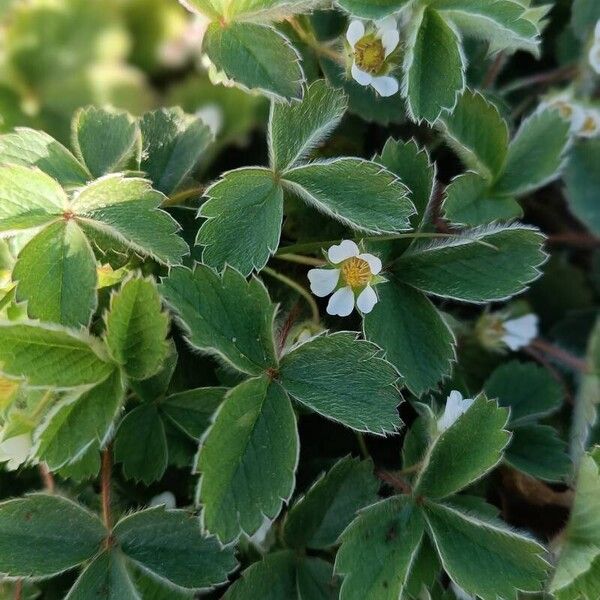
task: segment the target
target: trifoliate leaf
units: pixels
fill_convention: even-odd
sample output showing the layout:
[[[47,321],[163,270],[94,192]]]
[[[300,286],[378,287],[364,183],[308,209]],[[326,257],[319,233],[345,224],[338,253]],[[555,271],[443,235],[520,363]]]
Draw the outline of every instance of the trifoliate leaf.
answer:
[[[82,333],[78,333],[58,326],[24,323],[0,323],[0,371],[10,378],[26,379],[29,385],[34,387],[63,389],[98,383],[107,378],[113,372],[114,367],[105,356],[103,349],[96,341]]]
[[[403,377],[405,385],[417,396],[432,388],[442,379],[451,373],[452,364],[455,359],[455,340],[454,335],[435,306],[419,291],[396,280],[377,286],[379,301],[370,314],[365,315],[364,322],[365,337],[382,348],[386,357],[398,370]]]
[[[45,421],[35,434],[35,452],[37,457],[48,464],[50,469],[55,470],[75,462],[84,455],[87,450],[96,444],[102,447],[111,431],[112,425],[122,407],[125,394],[125,387],[120,373],[116,369],[107,379],[88,390],[78,393],[72,393],[56,405],[47,416]]]
[[[139,162],[140,143],[140,131],[134,118],[126,112],[90,106],[79,110],[74,116],[72,126],[72,144],[75,152],[82,163],[86,165],[93,177],[97,178],[112,172],[123,170],[129,161],[136,153],[136,145]]]
[[[74,220],[61,219],[49,225],[33,238],[21,251],[13,271],[12,278],[17,282],[16,301],[27,301],[27,310],[29,317],[73,327],[82,326],[87,327],[97,304],[96,286],[97,282],[96,260],[92,249],[85,235]]]
[[[154,280],[136,278],[127,280],[117,293],[112,295],[109,310],[106,316],[106,327],[105,340],[113,360],[121,366],[128,377],[140,380],[146,379],[154,374],[160,369],[169,348],[165,341],[168,330],[168,317],[161,309],[161,302]]]
[[[141,169],[145,171],[148,177],[153,183],[153,187],[167,195],[172,194],[192,171],[213,137],[209,128],[199,117],[187,115],[178,107],[161,109],[146,113],[141,118],[139,124],[142,135],[142,152]]]
[[[175,311],[191,345],[221,357],[238,369],[249,374],[259,374],[270,368],[276,367],[277,361],[273,335],[273,322],[275,309],[263,284],[255,278],[248,282],[236,271],[227,268],[221,278],[207,267],[198,264],[194,271],[184,268],[172,269],[169,277],[163,280],[159,290],[168,305]]]
[[[563,165],[564,156],[569,140],[569,123],[560,116],[559,112],[553,109],[545,109],[535,113],[524,121],[510,144],[504,169],[495,185],[495,193],[505,195],[521,195],[546,184],[559,176]]]
[[[491,470],[501,460],[503,451],[510,441],[510,434],[505,429],[508,419],[508,410],[499,407],[495,401],[491,401],[481,394],[475,400],[471,407],[463,414],[447,429],[439,433],[433,441],[424,458],[423,466],[415,483],[414,490],[415,495],[433,498],[444,498],[459,491]]]
[[[298,53],[285,36],[270,26],[245,22],[247,23],[228,23],[225,27],[218,23],[212,23],[205,32],[203,48],[216,67],[237,83],[251,90],[255,89],[272,96],[285,99],[300,99],[303,94],[304,75]]]
[[[410,0],[335,0],[338,6],[352,15],[365,19],[376,20],[381,19],[391,14],[396,12],[406,4]]]
[[[115,439],[114,455],[116,462],[122,463],[125,478],[143,482],[146,486],[162,477],[167,467],[168,457],[167,438],[162,420],[156,405],[144,403],[128,413],[119,426]]]
[[[296,347],[282,358],[279,373],[279,382],[293,397],[319,414],[359,431],[381,434],[394,432],[401,424],[396,408],[402,400],[396,385],[398,374],[392,365],[378,356],[380,352],[378,347],[366,341],[358,340],[355,333],[341,332],[329,335],[318,336]]]
[[[465,63],[458,34],[440,14],[431,8],[418,11],[410,26],[411,35],[408,40],[404,60],[404,70],[403,93],[407,99],[409,113],[414,120],[425,120],[430,123],[435,122],[444,108],[450,110],[455,106],[458,96],[465,87]]]
[[[443,567],[454,582],[468,593],[475,595],[483,600],[517,600],[517,590],[536,592],[542,589],[549,566],[544,557],[545,549],[532,539],[503,526],[496,520],[490,521],[453,507],[426,502],[424,512],[430,534],[439,553]]]
[[[83,185],[93,177],[63,145],[46,133],[27,128],[17,128],[14,132],[0,136],[0,164],[9,164],[27,167],[36,167],[60,183],[63,187],[74,187]]]
[[[340,600],[360,600],[368,598],[376,598],[380,600],[395,600],[402,597],[410,574],[412,564],[418,552],[424,533],[424,523],[420,512],[410,499],[404,496],[394,496],[364,509],[342,535],[342,544],[338,552],[335,565],[335,572],[344,576],[340,596]]]
[[[511,226],[498,225],[470,230],[454,238],[434,243],[414,243],[396,263],[393,269],[398,279],[428,293],[447,298],[478,303],[505,299],[522,291],[541,274],[539,268],[547,259],[542,247],[544,236],[534,228],[519,225]]]
[[[201,207],[199,215],[207,219],[202,225],[197,235],[196,244],[203,246],[202,255],[202,263],[221,271],[228,265],[238,270],[244,275],[250,274],[253,270],[260,271],[266,264],[279,245],[283,215],[283,190],[270,170],[259,168],[245,168],[226,173],[204,193],[209,198]],[[255,227],[248,227],[249,223],[260,224]]]
[[[273,520],[281,509],[283,501],[289,499],[294,487],[299,448],[295,416],[289,399],[279,384],[271,382],[264,376],[245,381],[229,392],[201,446],[198,462],[198,469],[201,474],[199,497],[203,507],[203,523],[210,532],[217,534],[224,543],[232,541],[243,531],[251,535],[260,527],[265,516]]]
[[[126,178],[119,174],[114,174],[98,179],[77,193],[70,206],[77,219],[106,235],[144,255],[148,255],[167,265],[179,264],[183,255],[189,254],[189,249],[185,241],[176,234],[180,226],[168,213],[158,209],[165,196],[151,188],[150,183],[144,179]]]
[[[308,89],[301,103],[288,103],[272,102],[269,124],[269,143],[271,167],[276,171],[282,171],[291,167],[309,156],[312,150],[318,147],[338,124],[343,116],[347,106],[347,99],[341,90],[330,87],[322,80],[317,80]]]
[[[341,158],[328,161],[315,162],[295,168],[285,173],[282,183],[316,209],[354,228],[368,232],[379,233],[385,232],[392,233],[410,229],[410,218],[415,212],[415,207],[409,199],[407,188],[394,174],[376,163],[357,158]],[[373,198],[377,198],[377,202],[373,202]]]
[[[124,517],[114,527],[113,534],[122,551],[127,557],[158,578],[165,580],[176,586],[189,589],[199,589],[206,588],[225,582],[228,575],[237,565],[231,549],[226,549],[221,546],[216,538],[202,536],[198,518],[182,510],[165,510],[163,506],[144,510]]]
[[[294,505],[287,514],[283,534],[285,542],[289,547],[324,549],[335,545],[341,533],[354,518],[358,510],[373,503],[377,498],[378,483],[373,474],[373,463],[369,460],[363,461],[347,457],[337,462],[329,471],[322,475]]]
[[[60,573],[78,565],[95,555],[107,533],[99,518],[81,506],[60,496],[39,494],[35,494],[0,503],[0,571],[12,577],[48,577]]]

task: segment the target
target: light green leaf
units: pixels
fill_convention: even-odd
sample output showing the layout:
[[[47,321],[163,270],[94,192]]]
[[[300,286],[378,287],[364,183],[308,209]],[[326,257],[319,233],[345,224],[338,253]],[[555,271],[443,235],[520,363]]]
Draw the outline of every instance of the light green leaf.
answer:
[[[122,463],[123,473],[126,478],[142,482],[147,486],[153,482],[161,479],[167,467],[168,457],[167,440],[163,423],[156,405],[146,403],[137,407],[127,414],[120,424],[116,434],[114,451],[115,461]]]
[[[198,589],[207,588],[225,582],[228,574],[237,566],[232,550],[223,548],[216,538],[202,536],[198,518],[182,510],[166,510],[161,506],[128,515],[121,519],[114,528],[113,533],[115,539],[126,556],[144,569],[176,586],[188,589]]]
[[[398,370],[404,379],[404,383],[415,395],[419,396],[436,385],[442,379],[450,375],[456,356],[454,335],[435,306],[419,291],[398,281],[394,280],[377,287],[379,301],[371,312],[364,317],[364,336],[382,348],[386,357]]]
[[[125,395],[125,386],[119,372],[115,369],[111,375],[102,382],[88,390],[78,393],[71,393],[54,407],[47,416],[41,427],[36,431],[34,450],[37,457],[47,463],[51,470],[55,470],[78,461],[88,449],[96,445],[103,446],[111,431],[113,423],[122,408]]]
[[[289,511],[285,521],[283,536],[287,545],[291,547],[307,547],[315,549],[325,549],[336,544],[341,533],[354,518],[358,510],[373,503],[377,498],[379,484],[373,474],[373,463],[369,460],[363,461],[347,457],[340,460],[327,472],[320,477]]]
[[[352,15],[365,19],[376,20],[381,19],[397,11],[410,1],[408,0],[335,0],[338,6]]]
[[[283,501],[287,501],[293,491],[299,448],[295,416],[289,399],[279,384],[270,382],[265,376],[245,381],[229,392],[201,446],[197,468],[202,474],[199,489],[199,497],[203,507],[203,522],[208,530],[218,535],[224,543],[232,541],[243,531],[251,535],[260,527],[265,516],[272,519],[280,512]]]
[[[378,347],[369,342],[357,339],[357,334],[349,332],[340,332],[329,335],[320,335],[294,348],[282,358],[279,373],[279,382],[297,400],[323,416],[341,423],[358,431],[382,434],[395,432],[401,425],[397,410],[401,397],[397,388],[398,374],[392,365],[378,356],[380,352]]]
[[[83,571],[67,595],[65,600],[142,600],[136,589],[126,568],[123,555],[117,550],[105,550],[102,554],[98,555]]]
[[[501,171],[508,149],[508,128],[506,123],[502,118],[496,106],[486,100],[482,94],[466,89],[459,99],[457,104],[452,112],[443,113],[441,119],[445,136],[467,167],[477,172],[486,178],[491,179]]]
[[[228,23],[225,27],[218,23],[212,23],[205,32],[203,49],[218,69],[224,71],[227,76],[246,88],[284,99],[300,99],[303,94],[304,75],[300,62],[299,54],[286,37],[272,27],[253,23]]]
[[[77,219],[124,244],[143,255],[148,255],[160,262],[171,265],[180,263],[183,256],[189,253],[189,249],[185,241],[176,234],[180,226],[168,213],[158,209],[165,197],[151,188],[150,184],[147,180],[135,178],[126,178],[119,174],[114,174],[98,179],[77,193],[71,205]]]
[[[30,317],[74,327],[79,326],[87,327],[97,304],[96,286],[97,282],[96,260],[92,249],[86,237],[74,220],[65,220],[61,219],[47,226],[26,245],[20,253],[12,274],[12,279],[17,282],[16,298],[18,302],[27,301],[27,311]]]
[[[438,551],[444,568],[452,580],[468,593],[476,595],[483,600],[516,600],[518,590],[529,592],[541,591],[549,565],[544,558],[545,548],[532,539],[502,526],[497,520],[489,521],[453,507],[427,502],[424,506],[424,513],[429,529],[430,534]]]
[[[259,374],[277,365],[276,351],[273,336],[273,324],[275,309],[263,284],[257,278],[248,282],[236,271],[227,268],[221,278],[207,267],[198,264],[194,271],[184,268],[172,269],[170,275],[162,281],[159,291],[169,306],[176,312],[189,342],[193,347],[204,350],[221,357],[241,371],[251,374]]]
[[[212,20],[220,20],[220,17],[224,17],[223,21],[236,20],[259,20],[263,22],[267,20],[281,20],[285,17],[309,11],[314,8],[324,4],[324,0],[179,0],[183,5],[193,12],[199,12],[207,16]]]
[[[121,366],[128,377],[140,380],[147,379],[159,370],[167,354],[168,346],[165,340],[168,330],[169,323],[167,314],[161,311],[161,300],[153,279],[132,278],[125,282],[119,291],[111,296],[110,307],[105,317],[106,325],[105,337],[107,346],[113,360]]]
[[[416,14],[410,26],[411,35],[407,42],[403,68],[404,72],[403,93],[406,97],[410,116],[417,121],[424,120],[431,123],[436,121],[443,109],[452,109],[456,105],[457,97],[465,87],[465,60],[463,56],[459,36],[437,11],[425,7]]]
[[[73,187],[83,185],[91,178],[85,167],[81,165],[68,149],[46,133],[27,128],[17,128],[14,132],[0,136],[0,164],[9,164],[27,167],[36,167],[60,183],[63,187]]]
[[[312,163],[298,167],[286,172],[281,183],[317,209],[351,227],[367,232],[380,233],[392,233],[410,229],[410,218],[415,212],[415,208],[408,196],[408,190],[395,175],[376,163],[357,158],[339,158],[332,160]],[[373,198],[377,198],[377,202],[373,202]]]
[[[192,591],[173,587],[170,583],[157,579],[138,567],[132,574],[134,577],[135,585],[143,600],[196,600],[196,594]]]
[[[498,226],[474,229],[454,238],[430,244],[416,243],[397,261],[393,271],[400,280],[428,293],[467,302],[479,303],[505,299],[525,290],[527,285],[540,276],[539,268],[547,258],[542,248],[544,237],[537,229],[526,226]]]
[[[34,494],[25,497],[10,500],[0,503],[0,571],[12,577],[47,577],[58,574],[80,564],[95,555],[107,533],[98,517],[72,501],[55,495]]]
[[[495,185],[495,193],[505,195],[521,195],[547,184],[559,176],[563,166],[563,161],[569,140],[569,123],[560,116],[559,112],[553,109],[545,109],[535,113],[523,121],[519,130],[510,144],[504,170]]]
[[[26,379],[29,386],[34,387],[63,389],[98,383],[107,378],[113,371],[114,367],[105,357],[104,350],[94,339],[83,334],[57,326],[25,323],[0,323],[0,371],[9,378]]]
[[[309,157],[310,153],[322,143],[339,123],[343,116],[347,107],[347,98],[341,90],[328,86],[322,79],[310,84],[301,103],[292,103],[272,102],[269,123],[269,141],[270,163],[273,170],[279,172],[294,166],[303,160]]]
[[[142,152],[141,169],[145,171],[148,177],[153,183],[153,187],[167,195],[172,194],[193,170],[205,150],[213,138],[210,130],[199,117],[187,115],[178,107],[172,108],[163,108],[143,115],[139,123],[142,135],[143,148]]]
[[[260,271],[266,264],[279,245],[283,215],[283,190],[271,171],[263,168],[245,168],[226,173],[204,193],[209,199],[200,207],[199,215],[206,218],[197,235],[196,244],[203,246],[201,262],[222,272],[227,264],[238,270],[244,275],[250,274],[253,270]],[[261,224],[255,227],[248,227],[249,223]]]
[[[355,520],[342,535],[342,544],[337,554],[334,572],[344,575],[340,596],[340,600],[363,600],[367,598],[377,598],[377,600],[397,600],[402,597],[409,577],[412,564],[419,550],[424,532],[424,524],[420,512],[408,497],[402,496],[395,496],[379,502],[363,510]]]
[[[111,172],[123,170],[136,153],[138,162],[141,148],[140,131],[134,118],[126,112],[90,106],[79,110],[74,115],[72,125],[72,145],[77,156],[86,167],[95,179]]]
[[[597,22],[600,18],[600,5],[594,0],[573,0],[571,12],[571,26],[578,38],[584,40],[589,34]]]
[[[483,476],[499,463],[502,457],[502,452],[509,443],[510,435],[505,429],[508,419],[508,409],[499,408],[496,402],[488,400],[484,395],[480,395],[475,400],[471,407],[454,422],[449,428],[442,432],[434,439],[425,456],[422,468],[414,486],[414,495],[435,498],[444,498],[459,491]]]

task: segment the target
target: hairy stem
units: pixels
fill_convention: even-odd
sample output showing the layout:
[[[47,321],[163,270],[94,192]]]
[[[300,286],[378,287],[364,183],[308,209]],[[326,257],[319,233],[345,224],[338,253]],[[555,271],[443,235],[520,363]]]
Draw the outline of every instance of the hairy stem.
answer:
[[[313,322],[318,325],[320,321],[320,316],[319,309],[312,295],[303,286],[286,276],[268,267],[266,267],[261,271],[268,275],[286,285],[298,293],[306,301],[310,308]]]
[[[537,338],[531,342],[530,346],[546,354],[561,363],[573,369],[582,373],[589,373],[590,371],[589,367],[586,361],[581,359],[562,349],[544,340]]]
[[[40,476],[44,485],[46,491],[50,494],[54,494],[55,490],[55,483],[54,478],[48,467],[45,463],[40,463],[38,467],[39,468]]]
[[[14,600],[22,600],[23,588],[23,581],[20,579],[16,581],[15,586]]]
[[[111,505],[111,484],[112,462],[112,451],[110,443],[102,452],[101,481],[101,496],[103,521],[108,531],[112,528]]]

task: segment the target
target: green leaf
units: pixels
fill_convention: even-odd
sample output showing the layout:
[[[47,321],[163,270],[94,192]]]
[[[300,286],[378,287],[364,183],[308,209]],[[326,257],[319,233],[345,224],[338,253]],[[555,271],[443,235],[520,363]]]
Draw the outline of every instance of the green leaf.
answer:
[[[509,443],[510,435],[505,429],[508,419],[508,409],[498,407],[495,401],[488,400],[484,395],[480,395],[475,400],[471,407],[454,422],[451,426],[436,437],[425,455],[423,466],[414,485],[414,495],[435,498],[444,498],[459,491],[483,476],[498,464],[502,457],[502,452]]]
[[[143,147],[141,165],[141,169],[145,171],[148,177],[153,183],[153,187],[167,195],[171,195],[191,173],[209,144],[213,138],[210,130],[199,117],[185,114],[179,107],[161,109],[146,113],[141,118],[139,124],[141,130]]]
[[[282,358],[279,374],[280,384],[298,401],[324,416],[359,431],[380,434],[395,432],[401,424],[397,411],[401,398],[397,388],[398,374],[391,364],[379,357],[379,348],[370,342],[357,339],[357,334],[350,332],[339,332],[329,335],[320,335],[296,347]]]
[[[159,290],[164,299],[177,314],[190,344],[194,347],[217,355],[241,371],[251,374],[259,374],[278,365],[273,337],[273,324],[275,309],[263,284],[257,278],[248,282],[235,270],[227,268],[221,278],[206,266],[197,265],[194,271],[184,268],[172,269],[169,277],[163,280]]]
[[[510,444],[506,451],[505,458],[506,462],[515,468],[535,478],[553,482],[563,481],[570,471],[571,461],[567,453],[567,444],[559,438],[556,430],[550,426],[533,424],[518,427],[514,429]]]
[[[163,423],[156,405],[146,403],[137,407],[127,414],[120,424],[116,434],[114,451],[115,461],[122,463],[123,473],[126,478],[142,482],[147,485],[162,478],[167,467],[168,457],[167,440]]]
[[[411,35],[407,42],[407,48],[404,58],[404,70],[403,93],[407,97],[409,114],[415,121],[425,120],[431,124],[437,120],[443,109],[453,109],[465,85],[465,60],[462,54],[459,36],[437,11],[425,7],[414,17],[410,27]]]
[[[266,264],[279,245],[283,215],[283,190],[271,171],[263,168],[244,168],[225,173],[222,178],[206,190],[205,194],[209,199],[200,207],[199,215],[206,218],[197,235],[196,244],[203,246],[202,255],[202,263],[221,271],[228,265],[238,270],[244,275],[250,274],[253,270],[260,271]],[[248,227],[248,223],[261,224],[255,227]]]
[[[224,399],[227,388],[219,387],[208,387],[193,389],[170,395],[159,403],[160,412],[165,414],[176,427],[191,438],[198,441],[210,424],[212,417]]]
[[[27,311],[30,317],[74,327],[81,326],[87,327],[97,305],[96,285],[97,281],[96,260],[92,249],[86,237],[74,220],[60,220],[49,225],[33,238],[20,253],[12,274],[13,281],[17,282],[16,298],[18,302],[27,301]]]
[[[371,312],[364,317],[364,327],[365,337],[382,348],[386,357],[398,370],[403,377],[405,385],[417,396],[432,388],[442,379],[451,374],[452,364],[456,358],[454,335],[435,306],[418,290],[394,280],[378,286],[379,301]]]
[[[468,593],[476,595],[483,600],[512,600],[517,598],[517,590],[528,592],[536,592],[542,589],[549,565],[544,559],[545,549],[532,539],[502,526],[499,522],[483,520],[476,516],[451,507],[427,502],[424,507],[424,513],[429,529],[430,534],[439,553],[444,568],[452,580]]]
[[[367,598],[376,598],[380,600],[396,600],[402,597],[409,578],[412,564],[419,550],[424,532],[424,524],[420,512],[407,497],[395,496],[379,502],[363,510],[355,520],[342,535],[342,544],[336,556],[335,572],[345,575],[341,590],[340,600],[363,600]]]
[[[335,0],[338,6],[352,15],[365,19],[376,20],[381,19],[391,14],[396,12],[406,4],[410,0]]]
[[[96,557],[83,571],[67,595],[65,600],[124,600],[141,600],[127,570],[123,555],[117,550],[106,550]]]
[[[0,571],[11,577],[49,577],[60,573],[78,565],[95,555],[107,533],[98,517],[77,504],[60,496],[52,495],[35,494],[24,497],[10,500],[0,503]]]
[[[69,395],[53,408],[40,428],[36,431],[34,450],[36,455],[47,464],[52,471],[68,465],[74,463],[84,455],[88,449],[96,445],[103,446],[111,432],[113,422],[122,408],[125,395],[125,385],[117,369],[101,383],[85,391]]]
[[[408,190],[395,175],[376,163],[357,158],[339,158],[334,160],[315,162],[295,168],[285,173],[282,183],[310,205],[349,226],[366,232],[379,233],[392,233],[410,229],[410,218],[415,212],[415,208],[408,196]],[[377,198],[377,203],[372,202],[372,198]]]
[[[501,406],[510,407],[510,423],[515,425],[527,423],[557,411],[561,407],[564,397],[564,390],[562,386],[547,369],[530,362],[526,363],[514,360],[501,365],[493,372],[484,385],[485,394],[490,398],[496,398]]]
[[[438,578],[442,568],[435,548],[429,537],[425,536],[423,539],[418,551],[412,562],[408,579],[405,585],[406,593],[409,598],[418,598],[424,588],[429,590],[433,587],[434,583]]]
[[[198,469],[202,475],[199,488],[199,497],[203,505],[203,522],[208,530],[218,535],[224,543],[232,541],[242,530],[251,536],[260,526],[265,516],[273,520],[281,510],[282,502],[288,500],[293,490],[299,449],[295,416],[289,399],[279,384],[270,382],[265,376],[243,382],[229,392],[201,446],[198,462]]]
[[[19,165],[25,167],[36,167],[45,173],[65,187],[74,187],[83,185],[92,177],[87,171],[65,147],[46,133],[27,128],[17,128],[14,132],[0,136],[0,164],[6,164]]]
[[[114,366],[105,359],[103,348],[92,337],[57,326],[25,323],[0,323],[0,371],[9,378],[26,379],[29,386],[35,387],[64,389],[97,383],[104,380],[112,373]]]
[[[136,151],[136,145],[139,155],[140,147],[140,131],[134,118],[126,112],[90,106],[77,111],[74,116],[72,126],[72,144],[75,152],[83,164],[85,164],[95,179],[111,172],[123,170]]]
[[[146,379],[159,371],[169,347],[165,341],[168,331],[169,322],[167,314],[161,311],[161,300],[153,279],[132,278],[125,282],[119,291],[111,296],[110,307],[106,316],[106,343],[113,360],[121,366],[128,377],[140,380]]]
[[[189,254],[189,249],[185,241],[176,234],[180,227],[170,215],[158,208],[164,199],[163,195],[152,189],[148,180],[133,178],[126,178],[119,174],[114,174],[98,179],[78,192],[71,205],[77,219],[128,246],[133,250],[168,265],[179,264],[183,255]]]
[[[203,49],[218,69],[224,71],[227,76],[246,88],[284,99],[300,99],[303,94],[304,75],[300,62],[299,54],[286,37],[272,27],[253,23],[228,23],[225,27],[218,23],[211,23],[205,33]]]
[[[225,582],[228,574],[237,566],[231,549],[223,548],[216,538],[202,536],[198,518],[182,510],[166,510],[162,507],[155,507],[123,517],[114,528],[113,535],[125,555],[137,564],[157,577],[170,582],[176,586],[188,589],[198,589],[207,588]]]
[[[54,221],[64,211],[67,204],[67,196],[59,184],[53,179],[41,171],[17,165],[0,166],[0,236],[4,237],[16,234],[20,231],[38,227]]]
[[[133,573],[136,587],[143,600],[196,600],[196,594],[192,591],[173,587],[172,585],[162,580],[159,580],[143,571],[142,569],[138,568]]]
[[[347,107],[347,98],[341,90],[329,86],[322,80],[318,80],[309,86],[301,103],[292,103],[272,102],[269,123],[269,141],[270,163],[273,170],[279,172],[294,166],[308,157],[312,151],[322,143],[339,123],[343,116]]]
[[[141,400],[148,402],[153,402],[164,397],[167,393],[178,362],[178,354],[173,340],[168,340],[168,351],[161,369],[154,375],[148,379],[141,381],[131,380],[129,383],[132,389]]]
[[[306,547],[316,549],[326,549],[336,544],[341,533],[354,518],[358,510],[373,503],[377,499],[378,483],[373,474],[373,464],[370,460],[362,461],[347,457],[338,461],[327,473],[323,474],[293,506],[286,517],[283,533],[285,543],[291,547]]]
[[[285,17],[298,13],[306,12],[321,4],[323,0],[179,0],[185,7],[194,12],[199,12],[207,16],[212,20],[220,20],[219,17],[224,17],[224,22],[235,19],[244,20],[281,20]]]
[[[467,167],[490,179],[499,173],[503,167],[508,148],[508,127],[495,106],[486,100],[482,94],[467,89],[459,99],[457,105],[451,113],[444,113],[441,118],[445,136]]]
[[[442,297],[477,303],[501,300],[524,291],[529,284],[540,276],[539,268],[547,258],[542,248],[544,237],[537,229],[520,225],[510,226],[491,226],[470,230],[459,236],[441,242],[413,244],[397,262],[393,270],[400,280],[426,292]]]
[[[547,184],[558,177],[562,169],[564,156],[569,140],[569,123],[560,116],[559,112],[553,109],[546,109],[535,113],[523,121],[519,130],[510,144],[504,170],[496,183],[494,190],[497,194],[510,195],[521,195]]]
[[[571,26],[575,33],[579,39],[585,40],[600,18],[600,5],[594,0],[574,0],[572,4],[571,15]]]

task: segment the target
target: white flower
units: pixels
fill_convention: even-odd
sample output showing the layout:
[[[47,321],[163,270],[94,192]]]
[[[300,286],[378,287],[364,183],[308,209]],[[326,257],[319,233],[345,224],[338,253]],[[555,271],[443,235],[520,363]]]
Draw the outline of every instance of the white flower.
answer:
[[[10,471],[16,469],[27,460],[32,447],[31,435],[26,433],[4,439],[0,444],[0,462],[7,462],[7,467]]]
[[[396,94],[399,89],[399,84],[396,78],[388,75],[389,65],[385,62],[399,44],[399,34],[394,17],[389,17],[375,23],[375,31],[368,32],[363,22],[358,20],[353,20],[350,24],[346,34],[347,40],[353,50],[354,57],[351,72],[354,79],[362,86],[372,86],[381,96],[386,97]]]
[[[167,509],[176,509],[176,499],[174,495],[170,491],[166,491],[152,497],[149,503],[149,507],[163,506]]]
[[[597,39],[591,47],[588,54],[588,59],[589,63],[594,71],[598,74],[600,74],[600,39]]]
[[[540,109],[553,108],[557,110],[562,118],[570,123],[570,132],[576,135],[585,123],[586,112],[582,106],[573,101],[572,97],[568,94],[562,94],[550,98],[541,103]]]
[[[456,422],[458,418],[470,408],[474,401],[473,399],[465,399],[459,391],[452,390],[447,398],[446,404],[443,415],[438,420],[438,429],[441,433],[446,430]]]
[[[597,137],[600,133],[600,111],[592,109],[588,109],[583,112],[583,120],[579,128],[576,133],[579,137],[588,138],[592,138]]]
[[[539,320],[537,315],[533,314],[529,314],[518,318],[505,321],[503,325],[504,333],[501,340],[512,350],[516,351],[530,344],[531,341],[537,337],[538,333],[538,326]]]
[[[196,112],[196,116],[200,118],[210,129],[215,138],[222,129],[223,121],[223,113],[220,107],[214,103],[209,103],[199,108]]]
[[[311,269],[308,274],[311,290],[317,297],[325,297],[335,291],[330,299],[326,310],[329,315],[347,316],[351,314],[356,303],[357,308],[364,314],[370,313],[378,300],[377,296],[371,285],[373,278],[381,272],[382,266],[381,260],[372,254],[361,253],[356,243],[350,240],[344,240],[339,244],[331,247],[328,252],[328,259],[334,268]]]

